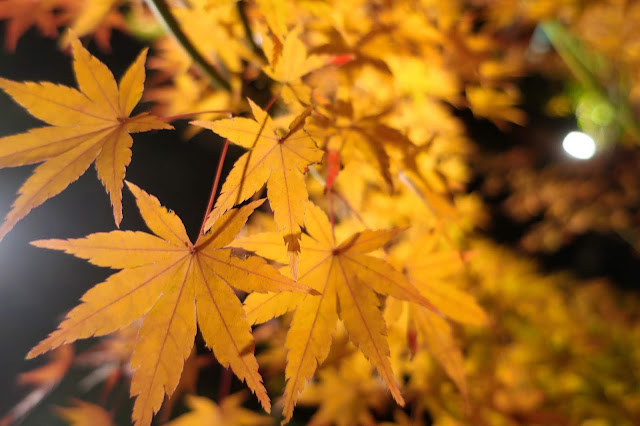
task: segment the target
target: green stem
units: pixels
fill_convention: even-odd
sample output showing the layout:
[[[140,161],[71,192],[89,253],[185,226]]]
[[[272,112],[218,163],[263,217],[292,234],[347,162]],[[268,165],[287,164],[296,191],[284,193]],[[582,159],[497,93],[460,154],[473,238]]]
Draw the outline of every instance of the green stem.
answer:
[[[616,112],[615,116],[620,126],[626,130],[635,138],[637,142],[640,142],[640,126],[634,116],[633,109],[626,99],[612,99],[607,89],[591,68],[594,68],[589,60],[588,53],[578,45],[579,41],[572,36],[559,22],[553,21],[546,21],[541,26],[556,51],[563,61],[578,80],[589,89],[595,92],[613,108]]]
[[[578,80],[585,86],[592,90],[601,92],[602,89],[595,76],[590,73],[589,69],[584,60],[581,60],[580,55],[575,46],[571,37],[567,34],[565,29],[560,23],[553,21],[548,21],[541,24],[541,27],[556,51],[565,64]]]
[[[171,12],[166,0],[145,0],[157,18],[164,26],[167,30],[189,55],[202,72],[208,76],[215,87],[231,92],[231,87],[228,81],[223,78],[215,67],[206,59],[189,39],[176,19]]]

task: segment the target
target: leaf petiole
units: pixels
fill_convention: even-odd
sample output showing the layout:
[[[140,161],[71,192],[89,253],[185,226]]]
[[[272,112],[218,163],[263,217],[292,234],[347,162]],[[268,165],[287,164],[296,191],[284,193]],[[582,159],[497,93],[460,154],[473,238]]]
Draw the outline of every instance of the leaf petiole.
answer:
[[[157,118],[162,121],[167,121],[167,122],[175,120],[187,118],[195,116],[202,114],[228,114],[231,116],[234,112],[230,110],[207,110],[203,111],[199,111],[191,112],[180,114],[170,116],[158,117]]]
[[[198,235],[198,241],[203,234],[206,222],[209,215],[212,209],[215,197],[221,176],[222,169],[228,148],[229,144],[229,140],[225,138],[225,140],[220,156],[215,177],[210,196],[203,220]]]

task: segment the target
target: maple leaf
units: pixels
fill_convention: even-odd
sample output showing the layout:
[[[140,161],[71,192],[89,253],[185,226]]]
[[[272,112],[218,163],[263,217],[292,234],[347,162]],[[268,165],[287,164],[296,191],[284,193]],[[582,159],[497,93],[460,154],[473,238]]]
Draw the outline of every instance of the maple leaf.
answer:
[[[264,72],[274,80],[284,84],[289,84],[294,83],[307,74],[326,65],[329,61],[328,55],[308,55],[306,47],[299,37],[300,33],[300,29],[295,29],[288,33],[282,44],[282,50],[277,49],[270,38],[265,38],[263,45],[265,52],[270,64],[263,68]]]
[[[405,404],[389,363],[389,346],[386,339],[386,325],[380,311],[376,293],[418,303],[437,312],[433,306],[387,262],[366,254],[383,246],[404,229],[397,229],[373,231],[367,230],[354,234],[338,245],[333,237],[329,220],[321,209],[309,202],[306,211],[304,226],[310,236],[302,235],[299,275],[298,282],[308,285],[323,294],[309,297],[291,294],[249,295],[245,301],[245,308],[250,323],[260,323],[290,311],[295,310],[285,345],[288,350],[286,373],[287,383],[284,396],[284,410],[285,422],[290,419],[298,396],[319,365],[326,359],[339,315],[345,326],[351,341],[375,367],[398,403]],[[266,257],[270,256],[278,238],[277,234],[272,234],[271,241],[263,235],[253,242],[251,236],[234,242],[234,246],[245,248]],[[339,314],[336,308],[339,301]]]
[[[228,212],[215,222],[211,231],[192,244],[179,217],[161,206],[158,200],[127,181],[145,222],[155,235],[142,232],[120,231],[93,234],[81,239],[34,241],[35,246],[65,251],[78,257],[87,259],[95,265],[123,269],[83,294],[81,304],[72,310],[56,330],[29,352],[29,359],[62,344],[83,338],[108,334],[128,325],[139,318],[144,317],[131,359],[132,373],[131,396],[137,396],[133,411],[135,425],[150,425],[153,414],[158,411],[166,393],[171,395],[179,382],[184,362],[191,352],[196,331],[196,314],[202,335],[222,365],[231,368],[241,381],[246,381],[265,409],[270,411],[270,403],[260,375],[254,353],[254,341],[241,304],[231,287],[246,291],[314,291],[281,275],[261,258],[253,256],[242,259],[231,256],[231,249],[225,249],[244,225],[248,217],[264,200],[260,200]]]
[[[360,116],[357,108],[351,102],[336,102],[321,108],[324,115],[313,116],[311,133],[316,137],[320,135],[329,139],[329,149],[338,151],[342,159],[348,164],[353,162],[371,164],[375,164],[390,191],[394,189],[393,176],[391,170],[391,158],[388,152],[388,146],[395,146],[411,157],[415,156],[415,147],[407,137],[403,135],[400,131],[382,123],[391,110],[387,110],[364,116]],[[347,119],[350,126],[344,126],[337,124]]]
[[[429,351],[433,356],[442,366],[447,374],[453,381],[460,391],[467,404],[468,402],[468,390],[464,365],[464,359],[462,351],[458,346],[452,328],[446,320],[440,317],[434,315],[424,309],[414,309],[410,311],[416,328],[418,344],[428,347]]]
[[[406,273],[410,282],[449,318],[461,323],[477,326],[484,326],[489,322],[485,313],[472,296],[456,288],[446,281],[451,280],[450,276],[445,275],[448,267],[457,266],[462,271],[463,263],[461,254],[454,250],[426,254],[420,259],[415,259],[414,255],[405,265]],[[413,306],[408,306],[410,317],[416,330],[419,343],[427,348],[443,367],[448,375],[456,384],[467,402],[468,392],[462,351],[456,343],[453,331],[448,322],[421,307]]]
[[[113,10],[120,4],[122,3],[122,0],[93,0],[88,2],[85,2],[75,19],[71,27],[74,33],[75,33],[80,37],[93,33],[96,29],[105,19],[109,14]]]
[[[144,65],[146,57],[146,49],[141,53],[125,73],[118,84],[107,67],[88,52],[77,38],[72,41],[73,67],[80,90],[47,82],[17,82],[0,78],[0,87],[35,117],[51,125],[30,130],[26,133],[0,138],[0,167],[12,167],[42,162],[20,189],[18,196],[0,229],[0,240],[24,217],[34,208],[61,192],[84,173],[94,160],[98,175],[110,196],[115,221],[118,226],[122,218],[122,188],[126,167],[131,159],[132,133],[173,127],[144,112],[134,117],[128,117],[142,95],[145,76]]]
[[[283,234],[289,253],[295,253],[300,251],[299,241],[308,195],[304,178],[305,169],[311,164],[320,162],[323,154],[314,141],[302,128],[305,120],[312,110],[308,109],[294,119],[287,130],[279,129],[265,111],[249,100],[255,120],[244,118],[223,119],[214,122],[196,121],[191,123],[211,130],[230,141],[250,150],[237,160],[222,187],[221,193],[207,222],[207,228],[222,214],[234,205],[246,200],[262,187],[267,181],[267,193],[276,224]]]
[[[197,353],[197,348],[194,346],[190,355],[186,360],[179,382],[174,392],[171,397],[166,399],[160,411],[157,416],[156,420],[163,424],[167,422],[175,408],[176,404],[184,399],[185,395],[193,395],[197,394],[197,386],[199,377],[201,373],[201,369],[210,365],[215,362],[215,358],[210,353],[199,355]]]
[[[474,115],[488,118],[498,125],[502,126],[505,122],[512,122],[523,126],[526,122],[526,114],[515,106],[519,100],[519,92],[513,87],[507,87],[501,90],[488,87],[476,86],[468,86],[465,90],[469,105]]]
[[[300,38],[301,29],[296,27],[284,36],[273,34],[263,37],[262,48],[269,63],[263,67],[263,72],[276,82],[283,84],[279,91],[283,101],[291,107],[295,108],[301,106],[305,107],[312,104],[316,104],[320,95],[316,90],[315,83],[313,88],[302,79],[314,72],[319,70],[329,65],[341,65],[353,59],[350,55],[327,55],[309,54],[306,46]],[[262,9],[264,4],[259,5]]]
[[[269,425],[273,424],[273,420],[269,417],[258,414],[241,406],[245,398],[244,393],[238,393],[227,396],[223,399],[219,405],[207,398],[190,395],[186,397],[187,404],[193,411],[184,414],[168,423],[167,426],[198,426],[202,425],[215,426],[225,426],[229,425],[238,426],[254,426]]]
[[[128,32],[128,27],[123,16],[117,8],[124,2],[121,0],[93,0],[91,1],[85,1],[69,27],[72,30],[65,33],[60,41],[61,45],[67,46],[72,39],[76,36],[81,37],[92,34],[95,42],[100,49],[105,52],[111,52],[110,43],[111,33],[113,29],[117,29],[123,32]]]
[[[423,370],[425,366],[421,359],[428,356],[424,351],[428,349],[432,357],[437,360],[450,378],[457,386],[466,402],[468,402],[468,391],[465,372],[463,354],[457,343],[452,329],[447,321],[424,308],[416,306],[412,306],[408,303],[394,300],[388,300],[385,309],[385,319],[388,324],[393,324],[390,328],[389,332],[391,344],[392,362],[400,363],[402,371],[414,376],[422,377],[428,375]],[[407,342],[411,350],[411,357],[407,358]]]
[[[458,289],[454,283],[458,280],[466,280],[466,262],[474,256],[473,252],[463,252],[453,249],[439,247],[439,238],[435,238],[433,234],[420,229],[413,228],[415,232],[411,241],[396,245],[390,257],[395,264],[400,264],[408,280],[449,319],[461,323],[476,326],[484,326],[489,322],[486,314],[471,295]],[[389,299],[385,307],[385,320],[395,325],[389,333],[396,336],[396,351],[392,350],[392,357],[405,358],[407,336],[414,353],[421,349],[427,349],[440,364],[459,389],[466,403],[468,403],[468,391],[463,354],[456,341],[454,333],[448,321],[436,315],[423,307]],[[415,246],[421,247],[421,256],[415,256]],[[423,365],[419,362],[409,368],[413,371]]]
[[[42,35],[49,37],[56,37],[58,34],[58,27],[68,22],[73,16],[79,7],[81,0],[0,0],[0,19],[7,20],[5,32],[5,48],[13,53],[20,38],[31,26],[35,25]]]
[[[55,412],[71,426],[85,426],[89,425],[96,426],[111,426],[115,424],[111,415],[101,406],[80,400],[74,399],[72,407],[55,407]]]
[[[371,366],[360,352],[355,352],[350,355],[343,357],[338,365],[324,367],[318,374],[318,379],[304,390],[300,397],[300,404],[318,406],[317,410],[308,422],[308,426],[333,425],[337,426],[368,425],[376,425],[377,423],[371,411],[382,411],[387,402],[387,396],[383,384],[372,375]],[[340,392],[335,391],[340,388]]]
[[[291,16],[291,9],[287,3],[287,2],[280,0],[257,0],[256,2],[270,30],[276,35],[283,38],[287,33],[287,17]]]

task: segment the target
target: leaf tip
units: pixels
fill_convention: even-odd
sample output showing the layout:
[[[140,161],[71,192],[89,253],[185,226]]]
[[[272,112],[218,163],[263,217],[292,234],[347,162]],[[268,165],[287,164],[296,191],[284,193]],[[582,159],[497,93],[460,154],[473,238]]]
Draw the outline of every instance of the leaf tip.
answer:
[[[119,211],[114,210],[114,216],[115,224],[118,229],[120,229],[120,225],[123,218],[122,209],[118,210]]]
[[[136,185],[129,181],[125,179],[124,182],[127,186],[131,192],[135,194],[136,191],[140,191],[141,189]]]
[[[201,127],[213,131],[213,122],[208,120],[193,120],[188,123],[189,124],[195,126]]]
[[[1,89],[6,90],[6,87],[10,85],[14,81],[0,77],[0,88],[3,88]]]
[[[40,344],[38,344],[38,345],[34,347],[26,354],[25,359],[29,360],[32,359],[33,359],[44,353],[45,351],[40,348]]]
[[[247,205],[250,209],[254,210],[261,206],[267,199],[268,198],[263,198],[253,201]]]
[[[46,248],[48,247],[47,243],[51,240],[35,240],[28,243],[31,245],[40,248]]]
[[[12,230],[15,223],[11,223],[6,221],[0,227],[0,243],[1,243],[6,235]]]

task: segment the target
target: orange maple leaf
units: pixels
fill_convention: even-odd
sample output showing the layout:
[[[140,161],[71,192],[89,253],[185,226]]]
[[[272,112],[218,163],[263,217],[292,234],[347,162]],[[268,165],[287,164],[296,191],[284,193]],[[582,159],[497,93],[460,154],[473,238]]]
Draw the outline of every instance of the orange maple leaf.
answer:
[[[5,32],[5,48],[13,53],[19,39],[30,27],[35,25],[39,30],[42,35],[49,37],[57,37],[58,33],[58,27],[67,23],[71,20],[81,5],[81,0],[0,0],[0,20],[7,20]]]
[[[221,193],[207,222],[207,227],[229,208],[249,198],[267,182],[267,194],[274,213],[275,223],[282,232],[289,251],[295,253],[300,251],[299,242],[308,194],[304,178],[305,169],[311,164],[321,162],[323,154],[311,137],[302,130],[304,122],[312,110],[308,109],[291,122],[288,129],[279,129],[266,112],[249,100],[255,120],[244,118],[225,119],[212,122],[196,120],[193,124],[210,129],[231,142],[251,150],[237,160],[222,187]]]
[[[94,40],[99,48],[105,52],[111,52],[110,43],[111,33],[113,29],[117,29],[123,32],[128,32],[126,22],[119,8],[124,0],[94,0],[83,2],[82,6],[78,8],[77,13],[70,27],[70,31],[65,34],[60,41],[63,46],[67,46],[75,36],[81,37],[92,35]],[[135,2],[131,7],[136,7]]]
[[[304,224],[309,235],[302,235],[299,275],[299,281],[320,292],[322,296],[309,296],[290,294],[251,294],[245,301],[245,308],[250,323],[261,323],[290,311],[295,310],[285,345],[288,350],[286,373],[287,383],[284,396],[284,409],[285,423],[290,419],[299,394],[313,375],[318,365],[326,359],[339,315],[343,322],[351,340],[377,369],[397,402],[403,406],[404,402],[392,371],[389,359],[390,350],[386,337],[386,325],[383,318],[376,293],[418,303],[437,312],[436,308],[405,280],[404,276],[385,261],[366,254],[383,246],[404,229],[398,229],[358,232],[338,245],[334,238],[328,218],[321,209],[309,202],[306,212]],[[259,235],[257,238],[249,237],[237,240],[233,244],[269,258],[277,257],[277,234]]]
[[[18,196],[0,229],[0,240],[24,217],[34,208],[62,191],[84,173],[94,160],[99,177],[110,196],[115,221],[118,226],[122,218],[122,188],[126,167],[131,159],[132,133],[158,129],[168,129],[173,127],[144,112],[134,117],[128,117],[142,95],[145,76],[144,65],[146,57],[146,50],[142,52],[125,73],[118,84],[107,67],[85,49],[78,39],[73,39],[72,44],[74,70],[80,90],[45,82],[16,82],[0,78],[0,87],[37,118],[51,125],[34,129],[22,134],[0,138],[0,167],[11,167],[43,162],[20,188]]]
[[[155,235],[141,232],[119,231],[92,234],[82,239],[34,241],[35,246],[59,250],[87,259],[95,265],[123,269],[81,296],[82,303],[70,312],[60,326],[28,354],[29,359],[63,344],[83,338],[108,334],[128,325],[139,318],[144,317],[130,362],[134,370],[130,393],[137,398],[132,413],[136,425],[150,425],[153,414],[161,407],[165,393],[171,395],[178,384],[185,360],[190,354],[196,331],[196,314],[201,333],[221,364],[231,369],[257,396],[266,411],[270,411],[270,403],[260,375],[254,353],[254,341],[243,308],[232,287],[248,292],[287,291],[314,292],[310,288],[286,278],[261,258],[253,256],[243,259],[231,256],[231,249],[225,249],[244,225],[248,217],[264,200],[256,201],[238,209],[232,209],[215,222],[211,231],[192,244],[179,217],[161,206],[158,200],[127,181],[143,218]]]

